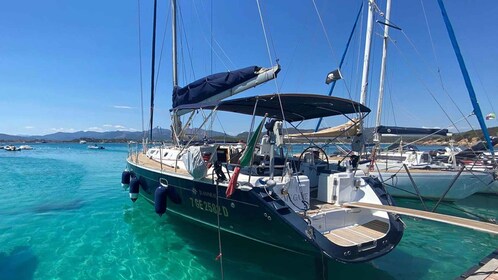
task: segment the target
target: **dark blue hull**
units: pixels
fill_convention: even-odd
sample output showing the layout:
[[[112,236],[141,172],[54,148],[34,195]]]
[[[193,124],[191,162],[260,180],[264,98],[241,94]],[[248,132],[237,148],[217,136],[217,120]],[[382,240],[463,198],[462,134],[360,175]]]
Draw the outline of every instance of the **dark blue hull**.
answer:
[[[179,215],[189,220],[212,227],[216,229],[218,225],[217,214],[219,214],[219,221],[221,230],[252,240],[297,253],[314,256],[324,255],[341,262],[363,262],[387,253],[397,245],[403,233],[403,228],[397,216],[390,216],[391,230],[385,237],[377,241],[375,252],[356,247],[341,247],[331,242],[307,223],[301,216],[293,211],[280,199],[271,198],[260,188],[254,188],[249,191],[237,190],[230,198],[226,198],[224,186],[218,186],[213,182],[205,182],[195,181],[188,177],[176,174],[172,175],[156,171],[128,162],[128,168],[138,179],[140,183],[140,195],[154,205],[154,193],[159,184],[160,180],[167,181],[169,193],[167,204],[167,214],[172,213]]]

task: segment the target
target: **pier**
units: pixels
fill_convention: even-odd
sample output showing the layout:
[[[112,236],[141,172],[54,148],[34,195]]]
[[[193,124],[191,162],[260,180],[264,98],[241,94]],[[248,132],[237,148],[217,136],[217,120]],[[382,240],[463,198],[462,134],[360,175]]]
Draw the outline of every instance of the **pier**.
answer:
[[[498,279],[498,249],[486,257],[481,260],[478,264],[472,267],[456,279],[480,280],[494,280]]]
[[[352,203],[346,203],[342,204],[342,207],[355,208],[360,208],[380,211],[384,211],[399,214],[445,223],[467,228],[488,233],[494,234],[498,234],[498,225],[490,223],[473,220],[452,216],[431,212],[412,209],[393,206],[372,204],[368,203],[358,202]]]

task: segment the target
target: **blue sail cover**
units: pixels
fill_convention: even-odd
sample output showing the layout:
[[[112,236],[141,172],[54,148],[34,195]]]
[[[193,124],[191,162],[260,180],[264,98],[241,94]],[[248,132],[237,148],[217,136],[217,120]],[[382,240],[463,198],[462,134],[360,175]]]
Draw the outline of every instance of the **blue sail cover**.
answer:
[[[173,109],[181,105],[198,103],[236,86],[258,76],[258,71],[262,68],[257,66],[251,66],[233,71],[214,74],[200,79],[191,83],[186,86],[181,88],[179,87],[174,88],[173,93]]]
[[[448,132],[448,129],[434,129],[420,128],[408,127],[386,126],[379,126],[376,128],[376,132],[381,134],[385,134],[408,135],[435,135],[446,136]]]

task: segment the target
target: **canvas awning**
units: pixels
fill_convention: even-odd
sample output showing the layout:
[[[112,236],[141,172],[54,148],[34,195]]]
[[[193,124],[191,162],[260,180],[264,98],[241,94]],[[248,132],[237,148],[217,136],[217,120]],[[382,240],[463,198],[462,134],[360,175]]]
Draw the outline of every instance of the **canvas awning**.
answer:
[[[300,121],[324,117],[349,114],[358,113],[370,113],[369,108],[357,102],[347,99],[316,94],[294,93],[281,94],[261,95],[229,100],[213,103],[184,104],[172,110],[212,109],[217,108],[218,111],[225,111],[249,115],[266,116],[270,118],[285,120],[289,122]]]
[[[357,135],[360,131],[360,124],[358,119],[353,119],[343,124],[333,127],[327,128],[314,132],[291,134],[288,135],[289,138],[299,138],[303,137],[312,138],[322,138],[345,137],[349,137]]]

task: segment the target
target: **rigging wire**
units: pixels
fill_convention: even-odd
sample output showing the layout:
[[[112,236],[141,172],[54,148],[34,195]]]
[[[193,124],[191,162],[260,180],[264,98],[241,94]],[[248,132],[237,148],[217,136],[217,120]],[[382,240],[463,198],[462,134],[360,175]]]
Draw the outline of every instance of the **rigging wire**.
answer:
[[[429,36],[432,49],[435,60],[437,71],[437,76],[441,85],[442,89],[451,101],[455,106],[461,115],[461,116],[465,117],[464,113],[462,111],[451,96],[444,85],[443,79],[441,73],[440,65],[436,53],[432,35],[429,25],[425,7],[422,0],[420,0],[424,16],[427,29]],[[467,123],[473,131],[474,129],[468,120]],[[459,132],[458,128],[454,127]],[[417,51],[418,55],[420,56],[419,52]],[[477,132],[475,132],[476,137],[477,136]],[[409,41],[412,45],[411,41]]]
[[[473,128],[469,121],[465,117],[465,115],[445,88],[440,71],[440,67],[437,65],[437,71],[436,75],[438,78],[442,88],[445,93],[451,101],[455,106],[461,115],[466,120],[468,125],[473,129]],[[432,35],[428,23],[427,16],[425,11],[425,7],[423,5],[422,0],[420,0],[424,14],[425,19],[433,51],[435,58],[436,64],[439,65],[435,50]],[[413,48],[420,59],[422,61],[427,65],[428,64],[419,51],[413,42],[405,32],[402,29],[401,32],[407,41]],[[420,77],[418,77],[426,89],[439,106],[448,119],[451,121],[449,114],[445,111],[435,96],[423,82]],[[389,36],[389,40],[395,45],[399,52],[403,55],[401,51],[399,47],[393,39]],[[459,132],[461,131],[454,125],[455,129]],[[408,60],[403,56],[403,57],[407,63]],[[415,67],[412,67],[414,72]],[[432,67],[427,67],[430,69]]]
[[[269,60],[271,66],[273,64],[273,60],[271,54],[269,46],[268,38],[264,22],[263,18],[260,4],[259,0],[256,0],[257,5],[261,24],[265,39],[266,47],[268,54]],[[277,84],[277,88],[278,90],[278,86]]]
[[[234,68],[235,64],[233,62],[228,56],[217,40],[213,37],[211,38],[213,39],[208,39],[205,35],[206,32],[201,32],[203,38],[205,42],[209,45],[212,52],[219,60],[227,71]],[[199,24],[199,26],[206,26],[206,24],[202,24],[200,14],[197,8],[198,5],[194,4],[194,0],[192,0],[196,18]],[[231,64],[230,67],[226,64],[224,60],[216,50],[213,45],[213,41],[220,49],[222,53],[226,59]],[[204,1],[201,1],[201,7]],[[209,20],[204,20],[207,21]]]
[[[286,64],[288,65],[287,68],[291,70],[294,63],[296,55],[295,55],[297,51],[299,43],[296,43],[291,53],[292,53],[290,56],[290,61]],[[280,88],[282,88],[286,79],[287,75],[290,72],[288,71],[284,71],[284,73],[281,73],[279,77],[280,77]],[[283,74],[283,78],[282,76]]]
[[[428,65],[425,60],[416,47],[413,42],[406,33],[402,30],[401,32],[404,36],[405,38],[415,51],[421,61]],[[443,91],[454,105],[457,109],[462,117],[466,116],[465,115],[458,105],[446,89],[443,84],[442,84],[441,84]],[[429,91],[434,100],[436,101],[443,111],[446,116],[450,119],[450,117],[447,112],[443,109],[433,93]],[[470,122],[467,121],[467,124],[474,130]],[[399,48],[394,42],[396,41],[391,40],[396,46],[400,52]],[[455,126],[455,129],[459,132],[461,131]],[[427,86],[424,83],[424,85],[428,91],[429,90]],[[419,75],[419,80],[421,80],[420,76]],[[428,67],[429,70],[432,67]],[[442,79],[441,82],[442,83]]]
[[[159,79],[160,75],[161,64],[163,55],[164,46],[165,44],[166,32],[169,21],[170,13],[170,9],[168,9],[168,12],[167,17],[165,22],[165,26],[163,34],[163,40],[162,38],[161,48],[160,52],[158,65],[157,68],[157,72],[155,82],[155,88],[157,89]]]
[[[335,57],[335,53],[332,46],[331,42],[328,35],[324,24],[321,16],[316,5],[316,4],[315,0],[312,0],[313,5],[315,9],[317,15],[319,19],[323,32],[325,36],[331,52],[333,57]]]
[[[437,67],[437,71],[440,82],[442,87],[444,88],[443,82],[440,70],[438,57],[436,52],[434,42],[431,31],[430,29],[428,20],[427,15],[424,4],[423,5],[423,0],[420,0],[420,2],[424,16],[425,21],[428,33],[430,40],[431,45],[435,61]]]
[[[389,75],[386,75],[386,82],[388,86],[387,87],[389,96],[390,106],[391,104],[391,109],[393,117],[393,120],[396,127],[397,125],[397,123],[396,112],[394,108],[394,105],[392,97],[393,97],[392,90],[392,84],[391,86]]]
[[[180,47],[181,51],[180,53],[182,58],[181,61],[185,64],[185,56],[184,51],[185,49],[183,45],[184,44],[183,40],[187,41],[187,35],[185,31],[185,25],[183,21],[183,15],[180,6],[178,6],[178,18],[181,23],[180,27],[182,27],[181,31],[179,33],[183,35],[184,36],[180,36]],[[187,71],[185,65],[184,66],[183,64],[182,71],[183,79],[184,81],[188,81],[187,76]],[[194,75],[193,70],[194,72],[194,68],[192,64],[192,59],[190,59],[190,66],[192,69],[192,75]],[[187,50],[188,52],[188,48],[187,46]]]
[[[478,80],[484,94],[485,95],[489,105],[490,105],[492,111],[494,114],[495,110],[493,104],[491,101],[491,99],[489,97],[488,92],[484,86],[484,85],[478,71],[474,71],[476,70],[473,71]],[[470,59],[470,64],[473,70],[478,68],[473,66],[475,66],[472,59],[471,61]],[[494,119],[496,120],[497,123],[498,121],[498,119]]]
[[[216,44],[222,53],[231,65],[233,69],[234,67],[235,69],[235,63],[233,62],[217,40],[215,38],[214,40],[215,44]],[[230,67],[226,65],[222,59],[221,58],[219,54],[215,51],[214,51],[214,47],[213,49],[214,53],[223,64],[224,66],[227,70],[228,72],[230,69]]]
[[[411,69],[412,71],[415,75],[414,75],[419,81],[432,98],[443,112],[448,119],[453,125],[457,130],[459,132],[460,132],[442,105],[437,99],[434,94],[429,88],[425,82],[424,82],[420,76],[420,75],[412,64],[410,64],[408,60],[404,54],[400,49],[396,42],[389,37],[389,38],[392,43],[396,48],[405,62]]]
[[[144,116],[144,112],[143,91],[143,80],[142,67],[142,63],[141,34],[141,21],[140,12],[141,14],[140,5],[140,0],[137,0],[137,4],[138,10],[137,8],[138,18],[138,30],[139,60],[140,83],[140,97],[141,117],[143,138],[145,138],[145,131]]]

